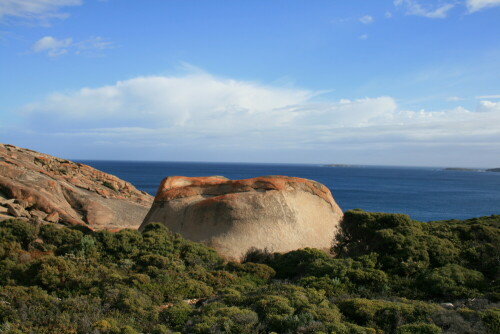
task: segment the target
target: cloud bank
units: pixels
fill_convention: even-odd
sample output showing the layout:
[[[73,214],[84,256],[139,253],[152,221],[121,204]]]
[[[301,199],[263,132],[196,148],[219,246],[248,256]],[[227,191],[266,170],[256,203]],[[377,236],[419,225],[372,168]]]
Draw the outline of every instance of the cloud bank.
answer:
[[[317,102],[320,92],[303,89],[268,86],[257,83],[219,78],[203,72],[179,76],[157,76],[139,77],[96,88],[84,88],[71,93],[54,93],[43,100],[26,105],[18,110],[25,121],[24,127],[40,138],[51,137],[66,143],[81,142],[118,148],[157,149],[164,147],[174,147],[185,152],[197,152],[203,150],[263,151],[270,150],[289,150],[306,154],[310,151],[329,152],[336,149],[343,150],[365,151],[416,146],[423,147],[440,145],[497,147],[500,142],[500,103],[482,99],[474,111],[459,107],[451,110],[431,111],[422,110],[414,111],[401,109],[393,97],[385,96]]]

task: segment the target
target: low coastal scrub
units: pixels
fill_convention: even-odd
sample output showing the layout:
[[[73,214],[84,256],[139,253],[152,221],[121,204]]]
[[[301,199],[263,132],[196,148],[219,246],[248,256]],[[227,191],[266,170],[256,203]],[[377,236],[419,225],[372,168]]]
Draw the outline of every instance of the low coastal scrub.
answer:
[[[212,250],[200,244],[188,241],[159,224],[150,224],[141,232],[125,229],[115,233],[105,231],[93,232],[53,225],[38,226],[19,220],[11,220],[0,223],[0,333],[273,333],[394,333],[398,334],[471,333],[500,333],[500,215],[460,221],[416,222],[405,215],[374,213],[354,210],[346,212],[336,244],[330,254],[314,249],[303,249],[281,254],[256,250],[248,253],[243,263],[226,262]]]

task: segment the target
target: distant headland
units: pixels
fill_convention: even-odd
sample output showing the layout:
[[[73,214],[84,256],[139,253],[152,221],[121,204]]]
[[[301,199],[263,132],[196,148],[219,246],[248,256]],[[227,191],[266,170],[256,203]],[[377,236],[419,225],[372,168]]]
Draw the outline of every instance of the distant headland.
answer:
[[[483,171],[490,172],[500,172],[500,168],[485,169],[471,168],[465,168],[449,167],[451,168],[446,168],[443,170],[452,171],[466,171],[481,172],[485,172]]]
[[[450,171],[483,171],[482,169],[466,168],[459,168],[455,167],[451,167],[449,168],[445,168],[445,170]]]
[[[322,166],[326,167],[355,167],[355,165],[347,164],[326,164]]]

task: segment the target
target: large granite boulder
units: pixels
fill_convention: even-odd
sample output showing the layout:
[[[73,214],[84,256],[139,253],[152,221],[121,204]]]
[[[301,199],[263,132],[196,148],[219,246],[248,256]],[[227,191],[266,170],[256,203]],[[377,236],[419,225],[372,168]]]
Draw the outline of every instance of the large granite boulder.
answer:
[[[0,144],[0,221],[12,218],[16,218],[40,222],[60,223],[67,225],[84,225],[92,229],[105,229],[138,228],[145,216],[153,201],[152,196],[138,190],[129,183],[116,177],[97,170],[89,166],[10,145]]]
[[[241,180],[230,180],[220,176],[204,177],[190,177],[172,176],[164,179],[160,185],[153,204],[140,229],[152,222],[162,223],[171,230],[190,240],[203,243],[215,249],[228,259],[241,260],[250,249],[266,249],[273,252],[284,252],[306,247],[329,249],[332,245],[335,233],[344,214],[334,200],[328,188],[317,182],[300,178],[281,176],[267,176]]]

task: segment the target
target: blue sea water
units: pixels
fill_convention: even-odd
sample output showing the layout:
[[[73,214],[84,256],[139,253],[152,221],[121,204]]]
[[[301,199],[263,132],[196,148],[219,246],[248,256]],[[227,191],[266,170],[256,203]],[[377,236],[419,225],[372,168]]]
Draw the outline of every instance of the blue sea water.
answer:
[[[160,182],[164,177],[176,175],[189,176],[198,176],[221,175],[231,179],[240,179],[268,175],[285,175],[312,179],[324,184],[330,189],[335,199],[343,210],[358,208],[368,211],[400,213],[408,214],[413,219],[423,221],[453,219],[463,219],[495,214],[500,214],[500,172],[452,171],[439,168],[359,166],[347,167],[329,167],[318,165],[278,164],[221,163],[171,162],[102,161],[79,161],[102,171],[112,174],[132,183],[138,189],[154,195]]]

